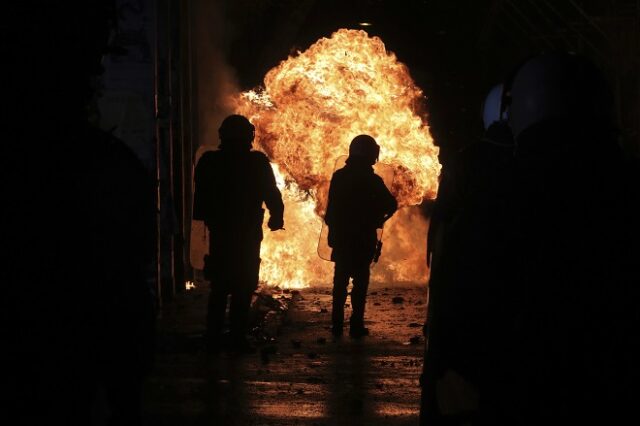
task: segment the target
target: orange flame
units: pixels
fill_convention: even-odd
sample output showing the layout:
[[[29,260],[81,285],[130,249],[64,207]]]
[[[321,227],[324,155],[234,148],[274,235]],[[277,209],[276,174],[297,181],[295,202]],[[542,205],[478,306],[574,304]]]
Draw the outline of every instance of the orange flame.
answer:
[[[331,282],[332,264],[321,260],[316,253],[330,179],[337,159],[347,153],[350,141],[358,134],[370,134],[381,146],[380,161],[393,166],[395,177],[391,190],[401,206],[417,205],[427,198],[432,199],[436,196],[440,166],[437,159],[438,150],[420,113],[424,98],[422,91],[415,85],[406,66],[398,61],[393,53],[387,51],[382,41],[362,31],[341,29],[328,38],[321,38],[307,50],[285,60],[266,74],[263,88],[242,93],[235,100],[237,113],[247,116],[256,127],[256,148],[265,152],[273,162],[285,202],[285,232],[266,233],[262,248],[261,282],[282,287],[300,287]],[[385,245],[393,248],[393,255],[389,256],[385,247],[382,260],[394,258],[393,263],[382,263],[374,269],[373,280],[398,281],[423,281],[426,277],[423,255],[418,260],[415,255],[424,253],[426,222],[417,212],[399,212],[386,230]]]

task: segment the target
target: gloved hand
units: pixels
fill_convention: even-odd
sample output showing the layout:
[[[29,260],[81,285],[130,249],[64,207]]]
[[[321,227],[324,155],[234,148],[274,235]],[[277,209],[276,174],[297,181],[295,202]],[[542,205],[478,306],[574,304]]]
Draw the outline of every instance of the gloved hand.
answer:
[[[284,222],[282,217],[278,217],[270,216],[268,223],[268,226],[271,231],[275,231],[277,230],[284,229]]]

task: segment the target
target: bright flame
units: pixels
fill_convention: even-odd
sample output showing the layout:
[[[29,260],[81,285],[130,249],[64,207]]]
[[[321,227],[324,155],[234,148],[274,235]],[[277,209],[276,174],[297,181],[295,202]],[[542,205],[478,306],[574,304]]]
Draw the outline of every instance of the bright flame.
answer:
[[[436,195],[440,168],[437,158],[438,150],[421,115],[424,98],[422,91],[415,85],[406,66],[398,61],[393,53],[387,52],[382,41],[376,37],[369,37],[365,31],[341,29],[328,38],[322,38],[307,50],[287,59],[268,72],[262,89],[241,93],[236,100],[236,112],[247,116],[256,127],[256,148],[265,152],[273,162],[285,202],[285,231],[271,233],[266,229],[262,250],[261,282],[284,287],[298,287],[331,282],[332,264],[319,259],[316,252],[330,179],[337,159],[347,153],[350,141],[358,134],[370,134],[381,146],[380,161],[392,165],[396,174],[391,190],[401,206],[416,205]],[[373,277],[389,281],[423,281],[426,277],[424,258],[414,259],[416,253],[423,253],[426,222],[419,214],[402,212],[397,215],[409,217],[410,229],[396,220],[387,227],[382,259],[393,257],[399,259],[392,264],[376,266]],[[403,248],[408,252],[389,255],[387,246],[394,246],[394,252]],[[420,265],[404,265],[402,260]]]

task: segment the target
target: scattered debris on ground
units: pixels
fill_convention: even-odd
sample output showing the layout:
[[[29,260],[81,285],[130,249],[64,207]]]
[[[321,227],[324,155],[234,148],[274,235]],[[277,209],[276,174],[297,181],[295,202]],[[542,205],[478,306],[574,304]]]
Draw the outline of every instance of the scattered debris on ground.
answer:
[[[272,424],[277,425],[324,426],[342,424],[340,419],[349,419],[350,424],[365,424],[369,426],[403,426],[417,423],[420,397],[419,379],[422,369],[424,338],[417,335],[426,315],[425,309],[413,301],[426,300],[426,289],[423,285],[409,288],[376,289],[368,295],[365,318],[372,335],[357,340],[349,337],[333,338],[331,334],[331,316],[319,313],[323,306],[331,306],[331,290],[326,288],[302,290],[260,289],[255,296],[252,307],[252,342],[257,348],[257,353],[241,356],[225,352],[213,358],[197,348],[204,331],[208,289],[195,290],[184,295],[176,303],[181,307],[165,306],[159,332],[163,345],[158,355],[156,368],[149,380],[145,395],[144,410],[146,423],[160,426],[214,424],[224,424],[229,419],[240,425]],[[345,322],[351,314],[351,306],[345,308]],[[393,296],[402,298],[403,304],[393,303]]]

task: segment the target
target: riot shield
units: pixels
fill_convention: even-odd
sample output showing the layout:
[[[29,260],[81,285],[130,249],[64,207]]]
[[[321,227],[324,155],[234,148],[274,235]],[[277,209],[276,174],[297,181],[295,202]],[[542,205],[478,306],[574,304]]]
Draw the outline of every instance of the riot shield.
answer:
[[[328,245],[328,227],[324,221],[319,238],[317,252],[320,258],[327,261],[331,261],[332,248]],[[376,174],[382,178],[387,188],[391,188],[392,186],[395,175],[393,167],[387,164],[378,162],[373,167]],[[334,172],[345,166],[348,156],[344,155],[337,159],[334,168]],[[377,229],[377,234],[379,245],[382,239],[384,228],[380,229]],[[326,206],[321,210],[326,212]]]

